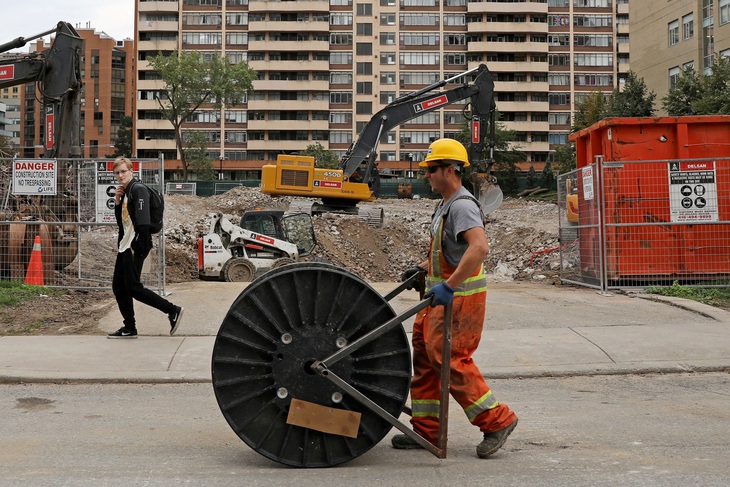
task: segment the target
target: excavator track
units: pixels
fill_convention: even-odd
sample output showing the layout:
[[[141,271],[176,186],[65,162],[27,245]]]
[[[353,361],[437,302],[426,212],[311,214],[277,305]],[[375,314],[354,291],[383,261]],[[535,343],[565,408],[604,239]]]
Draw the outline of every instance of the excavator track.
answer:
[[[304,213],[310,215],[320,215],[326,213],[344,214],[356,216],[373,228],[382,228],[385,219],[384,214],[384,210],[382,207],[346,206],[339,206],[316,203],[304,200],[292,200],[286,214]]]

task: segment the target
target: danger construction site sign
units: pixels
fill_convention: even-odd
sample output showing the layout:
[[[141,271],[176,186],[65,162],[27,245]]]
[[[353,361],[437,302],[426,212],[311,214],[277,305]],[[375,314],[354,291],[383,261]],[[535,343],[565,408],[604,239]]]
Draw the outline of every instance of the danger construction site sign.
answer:
[[[12,193],[15,195],[55,195],[57,184],[57,170],[58,164],[55,159],[15,159],[12,164],[12,170],[13,182]]]

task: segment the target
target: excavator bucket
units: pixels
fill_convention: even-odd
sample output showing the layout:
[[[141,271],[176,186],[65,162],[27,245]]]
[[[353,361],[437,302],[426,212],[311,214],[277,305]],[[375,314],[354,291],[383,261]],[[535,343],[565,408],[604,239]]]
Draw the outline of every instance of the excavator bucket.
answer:
[[[473,184],[475,196],[479,202],[482,210],[485,215],[496,210],[500,205],[503,199],[503,194],[501,189],[496,183],[496,179],[492,176],[482,173],[471,173],[470,182]]]

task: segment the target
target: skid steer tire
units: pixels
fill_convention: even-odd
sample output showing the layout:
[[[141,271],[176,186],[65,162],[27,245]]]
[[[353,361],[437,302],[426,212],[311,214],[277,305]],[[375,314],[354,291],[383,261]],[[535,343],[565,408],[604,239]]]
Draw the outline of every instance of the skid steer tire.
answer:
[[[253,263],[247,259],[240,257],[229,259],[223,266],[222,273],[224,280],[228,282],[251,282],[254,278],[256,269]]]

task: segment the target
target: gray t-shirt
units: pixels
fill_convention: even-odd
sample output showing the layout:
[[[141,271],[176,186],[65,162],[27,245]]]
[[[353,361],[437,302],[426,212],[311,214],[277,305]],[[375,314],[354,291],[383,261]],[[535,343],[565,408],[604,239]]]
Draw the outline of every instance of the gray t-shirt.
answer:
[[[430,236],[435,237],[444,213],[448,210],[448,214],[444,224],[443,251],[446,261],[453,266],[457,266],[469,245],[461,233],[475,227],[483,228],[482,212],[469,191],[462,187],[448,200],[439,202],[430,225]],[[460,196],[469,196],[469,198],[456,199]]]

